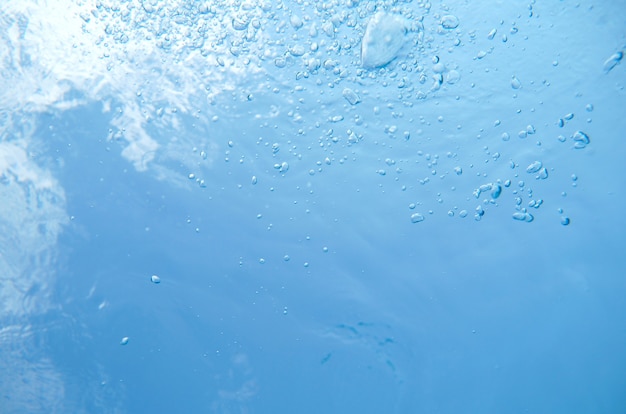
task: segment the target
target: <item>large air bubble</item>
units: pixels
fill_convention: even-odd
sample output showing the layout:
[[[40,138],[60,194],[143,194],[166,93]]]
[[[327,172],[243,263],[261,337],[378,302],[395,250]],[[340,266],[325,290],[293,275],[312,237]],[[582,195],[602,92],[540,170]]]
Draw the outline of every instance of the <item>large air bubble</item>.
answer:
[[[382,67],[388,64],[396,57],[403,46],[406,39],[407,27],[406,22],[402,17],[382,12],[379,12],[372,17],[368,23],[365,33],[362,40],[361,56],[362,64],[364,68],[372,69]]]

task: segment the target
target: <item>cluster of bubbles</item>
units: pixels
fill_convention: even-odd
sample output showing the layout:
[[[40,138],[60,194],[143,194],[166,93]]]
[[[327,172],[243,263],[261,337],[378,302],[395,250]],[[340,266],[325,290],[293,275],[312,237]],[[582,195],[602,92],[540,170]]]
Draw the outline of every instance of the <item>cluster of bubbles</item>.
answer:
[[[230,109],[245,115],[263,99],[275,103],[258,127],[257,148],[268,148],[266,170],[252,173],[250,181],[255,186],[262,174],[282,176],[295,170],[291,159],[308,160],[309,167],[297,167],[311,176],[355,158],[355,151],[349,149],[365,140],[372,140],[373,131],[383,123],[385,136],[405,143],[421,134],[411,123],[431,124],[426,116],[411,116],[419,102],[451,95],[462,82],[462,68],[450,58],[454,49],[476,42],[476,32],[463,27],[463,21],[443,4],[436,11],[430,2],[358,2],[354,1],[300,2],[197,2],[145,0],[124,2],[98,1],[94,9],[82,14],[84,31],[96,34],[110,67],[115,66],[113,55],[131,44],[149,44],[162,52],[156,56],[181,68],[194,68],[196,73],[169,71],[166,76],[172,84],[205,96],[217,112],[231,99]],[[458,202],[444,209],[448,216],[483,218],[487,209],[498,204],[502,195],[510,190],[514,199],[512,219],[532,223],[537,209],[544,203],[519,175],[513,153],[509,158],[513,172],[510,178],[495,178],[466,191],[465,205],[477,198],[476,206],[460,206]],[[373,171],[380,176],[388,176],[389,169],[406,172],[412,162],[426,166],[429,173],[416,181],[425,186],[434,178],[461,176],[463,154],[458,149],[443,152],[421,139],[422,150],[413,145],[413,154],[405,159],[383,158],[386,165]],[[219,121],[219,116],[194,113],[193,99],[183,100],[156,95],[157,87],[143,88],[136,94],[148,119],[168,120],[170,126],[185,112],[208,123]],[[190,164],[187,176],[202,188],[208,187],[204,175],[222,147],[197,140],[192,151],[202,159]],[[285,116],[296,129],[267,139],[261,128],[271,129],[271,118]],[[484,35],[489,42],[498,38],[504,45],[520,31],[513,21],[510,29],[494,28]],[[539,182],[549,178],[551,168],[538,159],[525,169]],[[577,129],[569,136],[574,148],[583,150],[592,142],[586,132]],[[521,140],[539,133],[533,124],[516,133]],[[417,224],[434,211],[410,212],[410,221]],[[515,93],[525,87],[519,77],[513,73],[509,86]],[[234,143],[231,137],[224,151],[224,160],[231,161]],[[492,164],[501,159],[501,154],[485,147],[485,152]],[[558,120],[558,127],[564,127],[575,115],[569,113]],[[494,51],[493,47],[476,54],[475,59],[482,60]],[[614,66],[621,58],[617,55],[605,62],[605,68]],[[303,148],[318,148],[314,156],[304,154]],[[376,121],[368,119],[368,108],[380,117]],[[389,149],[400,145],[392,141],[388,144],[375,142]],[[157,145],[144,145],[146,152],[157,151]],[[501,141],[509,141],[513,133],[503,132]],[[445,201],[439,190],[435,199],[439,205]],[[528,19],[533,18],[532,2],[528,7]],[[247,164],[246,155],[241,155],[238,164]],[[123,60],[133,59],[133,55],[123,54]],[[562,216],[561,223],[569,224],[569,218]],[[313,104],[305,101],[310,97],[317,98]],[[247,158],[259,158],[258,152]],[[568,141],[559,134],[558,141]],[[474,167],[466,162],[465,169]]]

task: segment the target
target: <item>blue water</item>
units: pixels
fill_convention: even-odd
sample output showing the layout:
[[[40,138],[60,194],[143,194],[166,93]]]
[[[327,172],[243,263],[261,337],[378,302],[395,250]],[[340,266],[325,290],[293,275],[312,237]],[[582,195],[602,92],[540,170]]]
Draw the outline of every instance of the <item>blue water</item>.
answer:
[[[626,413],[626,259],[625,92],[626,2],[511,1],[503,2],[289,2],[6,0],[0,4],[0,413]]]

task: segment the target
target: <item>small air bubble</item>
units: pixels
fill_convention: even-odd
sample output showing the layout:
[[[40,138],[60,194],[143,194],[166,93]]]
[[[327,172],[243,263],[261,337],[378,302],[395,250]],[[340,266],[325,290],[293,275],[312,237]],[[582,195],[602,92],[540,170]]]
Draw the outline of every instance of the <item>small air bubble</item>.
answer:
[[[362,101],[361,100],[359,96],[351,89],[349,88],[345,88],[342,93],[343,96],[350,105],[355,105]]]
[[[512,218],[518,221],[531,222],[534,220],[534,217],[530,214],[526,212],[517,212],[513,214]]]
[[[459,20],[456,16],[452,15],[446,15],[442,17],[441,22],[441,26],[445,29],[453,29],[459,26]]]
[[[511,81],[511,87],[516,90],[521,88],[521,86],[522,86],[520,81],[516,76],[512,76]]]
[[[584,148],[590,143],[590,139],[588,135],[585,133],[581,131],[576,131],[572,137],[575,142],[575,148]]]
[[[292,15],[290,19],[290,22],[293,28],[297,30],[298,29],[299,29],[303,26],[303,22],[301,18],[300,17],[296,15]]]
[[[534,173],[539,171],[542,167],[542,163],[539,161],[535,161],[529,165],[526,170],[528,174],[529,173]]]
[[[454,84],[458,82],[459,81],[461,76],[459,72],[455,70],[450,70],[446,75],[446,82],[450,84]]]
[[[422,222],[424,220],[424,216],[422,214],[418,213],[415,213],[411,215],[411,222],[414,223]]]

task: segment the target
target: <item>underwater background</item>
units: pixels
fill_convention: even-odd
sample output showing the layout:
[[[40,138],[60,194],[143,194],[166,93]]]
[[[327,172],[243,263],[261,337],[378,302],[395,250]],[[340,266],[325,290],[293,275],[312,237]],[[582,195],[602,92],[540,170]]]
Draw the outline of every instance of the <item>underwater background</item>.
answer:
[[[0,4],[0,413],[626,413],[626,180],[624,169],[626,118],[626,1],[377,1],[3,0]]]

